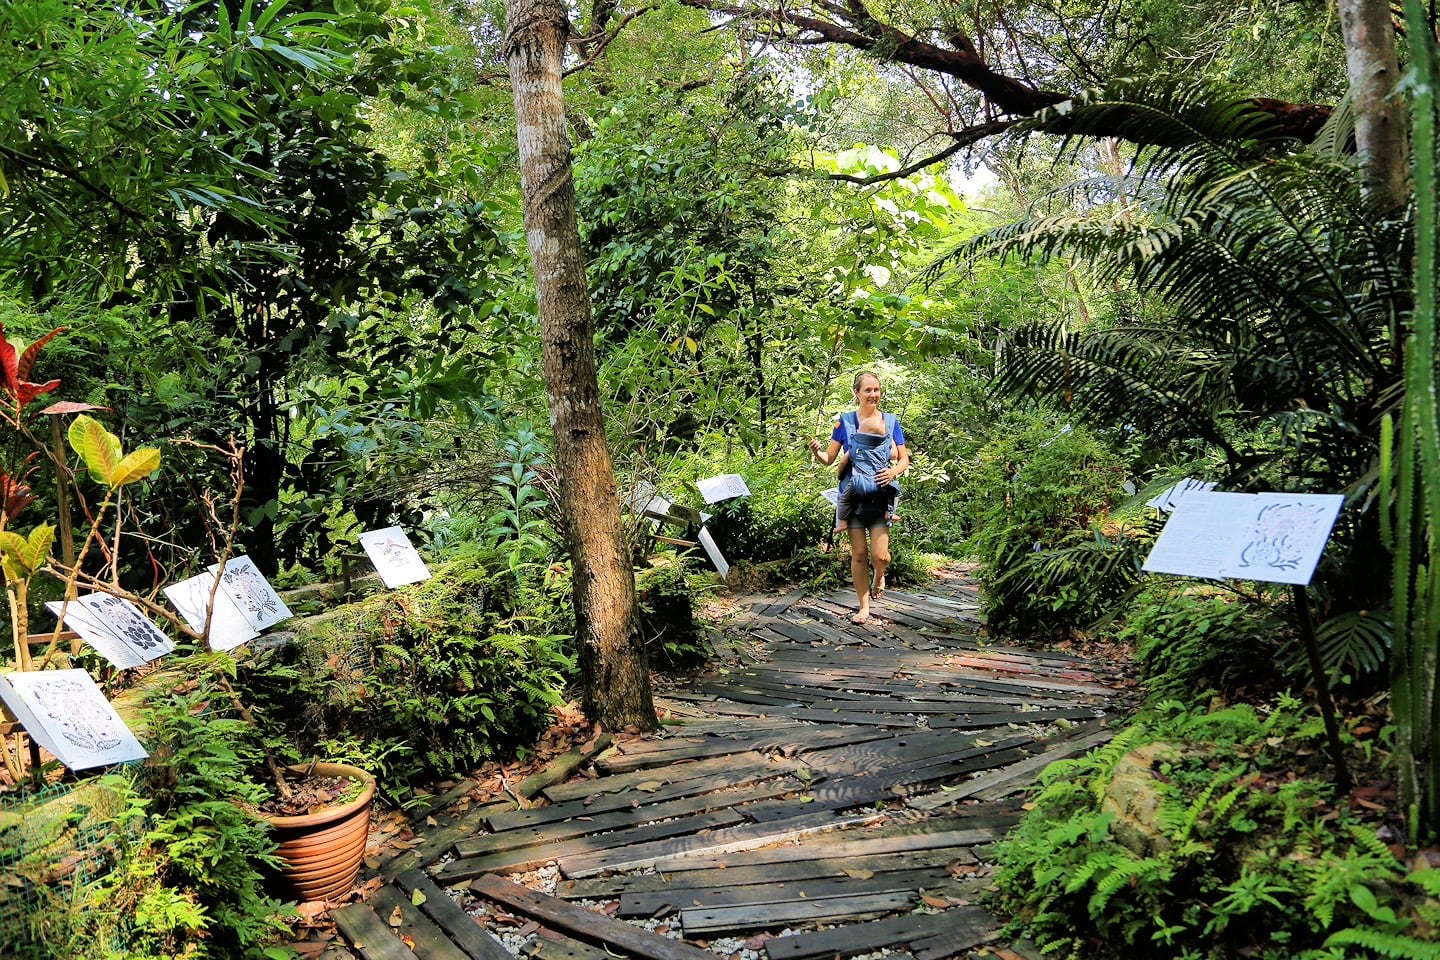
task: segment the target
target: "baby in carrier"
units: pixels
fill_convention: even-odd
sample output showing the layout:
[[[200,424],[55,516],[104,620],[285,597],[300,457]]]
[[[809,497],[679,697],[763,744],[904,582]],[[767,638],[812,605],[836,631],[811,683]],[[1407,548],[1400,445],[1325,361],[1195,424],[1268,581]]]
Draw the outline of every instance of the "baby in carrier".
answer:
[[[836,532],[845,531],[853,519],[859,519],[865,527],[882,520],[887,523],[899,518],[894,509],[901,494],[901,486],[893,480],[881,487],[875,475],[899,457],[893,439],[893,428],[887,418],[887,434],[881,435],[859,432],[849,432],[850,445],[838,462],[840,485],[836,503]]]

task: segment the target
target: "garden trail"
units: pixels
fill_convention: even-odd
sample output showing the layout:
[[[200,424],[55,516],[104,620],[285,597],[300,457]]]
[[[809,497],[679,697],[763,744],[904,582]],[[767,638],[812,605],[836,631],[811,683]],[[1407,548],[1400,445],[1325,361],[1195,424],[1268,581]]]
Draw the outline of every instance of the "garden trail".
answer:
[[[447,817],[432,810],[409,849],[389,851],[367,901],[331,911],[341,935],[326,948],[326,957],[508,960],[520,938],[499,931],[528,934],[522,951],[541,960],[602,960],[608,954],[659,960],[802,960],[857,956],[888,947],[924,960],[969,956],[983,944],[990,956],[1028,957],[1026,945],[996,942],[1001,923],[976,903],[991,880],[986,851],[1019,817],[1025,792],[1045,764],[1106,742],[1125,684],[1113,667],[1066,654],[993,647],[979,639],[978,592],[962,570],[950,570],[915,591],[892,589],[877,603],[874,623],[850,624],[848,592],[738,595],[709,635],[717,658],[701,677],[656,691],[666,729],[653,736],[626,739],[598,754],[582,775],[541,789],[547,804],[490,804]]]

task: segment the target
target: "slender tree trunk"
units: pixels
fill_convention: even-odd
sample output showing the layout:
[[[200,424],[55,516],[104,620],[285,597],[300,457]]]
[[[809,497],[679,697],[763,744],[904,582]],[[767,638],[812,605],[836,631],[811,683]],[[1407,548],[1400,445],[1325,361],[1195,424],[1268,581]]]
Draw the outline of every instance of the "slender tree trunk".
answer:
[[[603,425],[591,313],[576,218],[576,203],[561,84],[561,60],[568,33],[565,6],[558,0],[507,0],[506,52],[514,93],[527,241],[535,272],[545,375],[565,533],[572,557],[576,632],[585,687],[584,705],[587,715],[612,730],[631,725],[648,730],[657,726],[644,647],[639,632],[633,567],[624,540],[617,489]]]
[[[1400,77],[1394,29],[1388,0],[1339,0],[1339,11],[1346,53],[1347,69],[1356,121],[1355,131],[1357,150],[1363,166],[1367,193],[1393,212],[1403,208],[1408,198],[1409,160],[1405,103],[1392,93]]]

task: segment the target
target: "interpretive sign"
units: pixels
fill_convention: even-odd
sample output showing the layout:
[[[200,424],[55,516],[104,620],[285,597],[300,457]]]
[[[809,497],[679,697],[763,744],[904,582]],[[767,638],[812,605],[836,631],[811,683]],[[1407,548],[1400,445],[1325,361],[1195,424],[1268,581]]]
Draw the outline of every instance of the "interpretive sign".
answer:
[[[707,504],[750,495],[750,491],[743,477],[738,474],[725,474],[696,481],[696,486]]]
[[[163,593],[191,628],[200,633],[205,631],[207,618],[209,622],[208,642],[213,650],[230,650],[259,636],[259,631],[253,627],[223,584],[216,588],[217,574],[209,571],[165,587]],[[213,610],[211,601],[213,593]]]
[[[52,753],[63,765],[75,770],[141,759],[148,755],[86,671],[78,669],[14,673],[0,676],[0,698],[37,744]]]
[[[251,627],[257,631],[262,631],[290,617],[292,613],[256,566],[249,556],[238,556],[228,560],[221,575],[222,587],[234,602]],[[212,564],[207,569],[212,575],[220,569],[220,564]]]
[[[82,596],[65,603],[57,601],[46,602],[46,607],[114,666],[123,669],[139,667],[175,650],[173,642],[142,614],[131,601],[106,594],[96,593]]]
[[[362,533],[358,539],[366,552],[385,586],[392,589],[403,585],[425,581],[431,577],[429,570],[401,527],[395,526]]]
[[[1142,567],[1145,571],[1218,579],[1229,578],[1302,585],[1310,582],[1344,499],[1342,495],[1282,493],[1247,494],[1191,490],[1180,499]]]

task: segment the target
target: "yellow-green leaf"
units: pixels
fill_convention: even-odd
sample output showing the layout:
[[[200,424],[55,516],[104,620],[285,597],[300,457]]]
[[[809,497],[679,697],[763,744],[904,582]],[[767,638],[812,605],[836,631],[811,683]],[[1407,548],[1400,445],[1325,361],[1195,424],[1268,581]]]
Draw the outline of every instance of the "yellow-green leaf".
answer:
[[[92,479],[99,483],[110,485],[109,479],[123,458],[120,440],[92,417],[81,414],[71,423],[68,432],[69,443],[85,464]]]
[[[56,529],[53,525],[41,524],[31,531],[26,543],[25,564],[32,573],[38,570],[48,561],[55,538]]]
[[[27,580],[48,560],[55,535],[55,527],[42,524],[34,529],[27,538],[12,531],[0,531],[0,559],[7,577],[18,580]]]
[[[418,887],[412,890],[411,897],[411,904],[417,907],[423,905],[427,899],[426,894]]]
[[[116,466],[108,478],[108,483],[112,488],[122,486],[143,479],[158,470],[161,462],[161,452],[156,448],[141,448],[125,456]]]

